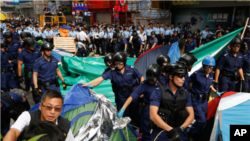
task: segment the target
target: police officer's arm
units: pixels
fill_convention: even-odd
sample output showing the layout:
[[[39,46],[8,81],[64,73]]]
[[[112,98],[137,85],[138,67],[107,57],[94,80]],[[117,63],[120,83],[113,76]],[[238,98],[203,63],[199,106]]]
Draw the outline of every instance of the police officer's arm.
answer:
[[[152,46],[153,49],[156,45],[156,44],[155,42]]]
[[[238,71],[242,80],[245,80],[244,77],[242,68],[241,68],[239,69],[238,70]]]
[[[150,119],[157,125],[161,128],[167,131],[169,131],[173,129],[174,128],[165,123],[162,119],[158,114],[157,111],[158,113],[159,107],[152,105],[150,105]]]
[[[218,83],[218,79],[220,74],[220,69],[217,68],[215,74],[215,83]]]
[[[86,50],[87,50],[84,44],[81,44],[82,47]]]
[[[83,86],[86,86],[93,85],[93,87],[95,87],[101,84],[103,80],[104,80],[102,76],[100,77],[99,77],[95,79],[88,83],[83,83],[82,87]]]
[[[89,37],[87,38],[86,38],[90,44],[91,42],[90,37]]]
[[[61,80],[62,82],[66,82],[65,81],[60,70],[59,69],[58,67],[56,70],[56,72],[58,76]]]
[[[74,56],[76,56],[76,55],[78,51],[78,49],[76,49]]]
[[[22,69],[23,61],[18,60],[18,76],[21,76]]]
[[[33,71],[33,80],[34,88],[38,88],[38,72]]]
[[[186,111],[190,114],[189,115],[185,121],[181,126],[185,128],[186,128],[193,122],[194,118],[194,111],[192,106],[188,107],[185,107]]]

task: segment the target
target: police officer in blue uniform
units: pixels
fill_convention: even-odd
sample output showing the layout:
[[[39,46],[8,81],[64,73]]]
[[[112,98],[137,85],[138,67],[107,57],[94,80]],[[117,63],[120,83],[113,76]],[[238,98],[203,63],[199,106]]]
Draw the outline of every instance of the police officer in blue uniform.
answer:
[[[113,37],[114,33],[112,26],[111,28],[110,26],[108,34],[108,38],[109,42],[108,40],[107,52],[110,53],[114,53],[114,46],[112,42],[111,41]]]
[[[155,37],[157,38],[158,42],[158,44],[162,44],[162,39],[160,33],[160,29],[158,21],[156,24],[156,27],[153,28],[153,30],[155,33]]]
[[[186,141],[185,132],[186,134],[186,129],[194,119],[194,114],[192,104],[191,97],[187,90],[182,87],[184,83],[187,72],[186,66],[180,63],[173,63],[168,67],[167,72],[169,75],[169,83],[163,84],[156,88],[154,92],[151,94],[150,103],[150,117],[151,121],[149,123],[149,128],[153,129],[151,136],[151,140],[158,141]]]
[[[191,33],[187,35],[187,42],[186,42],[184,47],[185,51],[185,53],[187,53],[197,48],[197,45],[195,40],[193,40],[193,37]]]
[[[73,38],[77,37],[78,32],[76,31],[75,30],[75,26],[73,25],[71,25],[71,30],[68,35],[71,37],[75,37]]]
[[[169,43],[171,33],[171,29],[170,31],[167,25],[165,27],[164,37],[164,41],[165,45]]]
[[[181,25],[182,24],[178,23],[177,27],[174,29],[177,30],[177,35],[180,39],[181,30],[182,31]]]
[[[123,52],[127,53],[127,48],[128,42],[127,44],[127,40],[124,36],[123,37],[121,33],[118,33],[116,37],[114,35],[113,38],[114,42],[115,40],[114,44],[115,42],[115,50],[116,52],[121,51],[125,51]]]
[[[74,42],[76,45],[76,51],[74,55],[74,56],[81,57],[87,57],[88,55],[88,51],[86,47],[86,45],[81,42],[76,38],[75,37]]]
[[[101,41],[101,47],[102,53],[100,54],[105,55],[108,43],[108,37],[107,28],[105,27],[103,27],[103,31],[101,33],[100,31],[100,36],[99,37]]]
[[[10,32],[12,32],[13,36],[13,40],[15,41],[19,41],[19,33],[14,30],[16,29],[15,25],[11,25],[10,28]]]
[[[241,83],[243,84],[245,83],[244,78],[242,67],[243,57],[242,53],[239,52],[239,50],[241,46],[241,41],[239,38],[235,38],[231,40],[231,45],[230,43],[231,48],[231,51],[223,56],[222,56],[218,62],[218,63],[215,75],[215,82],[214,87],[220,92],[234,91],[235,89],[235,84],[239,76],[241,77]],[[219,90],[218,87],[218,81],[219,83]],[[219,77],[220,75],[220,79]]]
[[[114,60],[116,68],[113,68],[104,74],[100,77],[96,79],[89,83],[83,84],[83,86],[93,85],[95,87],[99,85],[103,80],[107,80],[108,79],[113,80],[116,84],[119,90],[118,89],[119,101],[119,105],[117,105],[117,109],[118,111],[121,109],[125,102],[133,91],[135,90],[138,85],[136,80],[140,80],[140,82],[144,81],[144,77],[142,75],[138,70],[131,66],[126,65],[127,57],[126,59],[126,54],[122,52],[117,52],[114,56]],[[135,104],[131,104],[125,111],[123,115],[125,117],[131,117],[133,121],[134,119],[135,121],[136,117],[134,117],[135,113],[138,112]]]
[[[202,42],[201,45],[204,45],[210,42],[212,40],[210,40],[212,36],[213,35],[208,34],[205,39],[204,41],[202,38]]]
[[[207,25],[204,31],[203,29],[200,33],[202,41],[202,42],[206,41],[206,39],[207,35],[211,35],[214,34],[210,31],[209,30],[209,26]]]
[[[1,43],[1,91],[2,89],[5,93],[6,92],[10,89],[18,88],[17,83],[14,77],[13,70],[11,72],[10,67],[11,59],[10,61],[7,53],[7,51],[8,45],[5,42]]]
[[[166,82],[168,83],[169,78],[168,80],[168,75],[165,70],[165,66],[169,66],[170,64],[170,57],[166,55],[160,55],[158,56],[156,61],[159,66],[160,64],[161,69],[161,73],[159,82],[162,84],[165,84]]]
[[[194,109],[195,117],[195,122],[190,129],[187,135],[189,139],[189,141],[193,141],[195,140],[199,141],[200,135],[202,128],[206,122],[207,120],[207,112],[208,106],[209,92],[210,88],[213,92],[216,92],[212,85],[213,79],[213,75],[212,71],[215,66],[215,59],[212,57],[208,56],[202,61],[203,69],[204,70],[199,70],[193,73],[189,78],[189,83],[192,83],[192,87],[191,92],[193,98],[192,100],[192,104]]]
[[[35,26],[35,30],[33,30],[32,34],[35,38],[36,41],[41,40],[42,40],[42,33],[43,32],[39,31],[38,26]]]
[[[42,56],[42,55],[39,49],[35,48],[35,42],[34,40],[30,38],[26,38],[23,43],[25,47],[18,55],[18,77],[19,83],[23,82],[22,71],[22,67],[23,63],[25,67],[24,70],[24,74],[26,88],[24,89],[27,91],[31,90],[30,89],[31,86],[33,91],[34,88],[33,79],[32,80],[33,72],[33,66],[35,62],[35,60]],[[33,96],[34,98],[34,95]]]
[[[124,112],[126,109],[131,103],[132,102],[136,103],[140,98],[141,95],[143,95],[143,101],[142,106],[143,104],[140,114],[141,112],[140,123],[140,132],[142,132],[142,140],[145,141],[151,141],[150,136],[150,129],[148,128],[148,124],[150,120],[149,111],[149,107],[151,94],[152,94],[156,87],[160,85],[159,79],[160,81],[161,67],[157,64],[150,64],[146,71],[146,77],[147,79],[142,82],[131,94],[127,100],[118,114],[118,117],[122,117]]]
[[[237,90],[243,92],[250,92],[250,52],[249,50],[245,50],[244,55],[242,68],[244,73],[245,81],[242,82],[245,82],[241,84],[243,85],[240,85],[239,80],[237,86]],[[246,47],[247,45],[246,41],[245,43],[244,43]]]
[[[130,56],[130,57],[134,57],[134,52],[136,56],[136,58],[139,57],[140,53],[141,55],[143,44],[142,46],[142,42],[140,38],[140,36],[139,38],[137,32],[133,32],[132,36],[133,36],[131,43],[132,45],[132,49],[130,53],[129,52]]]
[[[25,110],[29,110],[30,106],[29,106],[28,102],[25,97],[22,96],[13,92],[5,92],[1,91],[1,135],[4,137],[6,135],[10,128],[10,119],[12,118],[14,121],[17,120],[18,116]]]
[[[175,42],[178,42],[179,44],[180,38],[176,35],[178,35],[178,31],[176,30],[174,30],[173,35],[170,39],[169,42],[169,44],[171,44]]]
[[[42,56],[35,61],[33,69],[33,76],[34,92],[35,98],[33,98],[36,104],[37,103],[40,101],[41,97],[46,91],[51,90],[55,90],[59,92],[60,92],[59,81],[58,83],[57,76],[62,80],[64,90],[66,90],[66,86],[65,81],[58,67],[58,61],[55,57],[51,56],[53,45],[49,43],[45,42],[46,43],[43,43],[41,47],[41,51],[43,52],[43,56]]]
[[[151,36],[151,32],[153,31],[151,28],[151,24],[149,24],[148,23],[147,28],[145,31],[147,35],[147,40],[149,40]]]
[[[153,48],[158,45],[158,40],[155,36],[155,31],[152,31],[151,33],[151,37],[148,39],[147,44],[147,48],[149,49]]]
[[[187,72],[190,72],[193,66],[193,65],[197,60],[196,56],[192,53],[188,53],[183,55],[179,58],[180,63],[184,63],[185,64],[187,68]],[[188,74],[186,74],[185,79],[185,81],[183,87],[188,90],[189,90],[189,83],[188,85],[189,81],[188,83],[189,78]]]
[[[21,47],[20,43],[16,41],[13,40],[13,34],[10,32],[6,32],[4,35],[6,42],[8,45],[8,49],[7,51],[9,59],[10,60],[13,62],[10,64],[10,68],[14,71],[12,71],[14,74],[16,80],[17,78],[17,59],[18,53],[22,50]]]

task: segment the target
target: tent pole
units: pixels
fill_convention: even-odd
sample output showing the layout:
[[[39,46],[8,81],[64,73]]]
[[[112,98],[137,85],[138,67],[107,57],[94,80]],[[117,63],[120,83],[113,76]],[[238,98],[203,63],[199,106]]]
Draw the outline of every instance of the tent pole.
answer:
[[[248,17],[246,21],[244,29],[241,36],[241,40],[242,40],[247,26],[248,25],[249,17]]]

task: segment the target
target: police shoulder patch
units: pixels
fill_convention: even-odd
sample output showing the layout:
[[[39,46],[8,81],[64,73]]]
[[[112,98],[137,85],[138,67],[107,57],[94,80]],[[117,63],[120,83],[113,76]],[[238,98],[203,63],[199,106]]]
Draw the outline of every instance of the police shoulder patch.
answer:
[[[160,90],[160,87],[156,87],[156,90]]]
[[[225,53],[224,56],[227,56],[228,54],[229,53]]]
[[[115,70],[115,68],[111,68],[111,70]]]
[[[133,65],[132,67],[131,65],[130,68],[134,69]]]

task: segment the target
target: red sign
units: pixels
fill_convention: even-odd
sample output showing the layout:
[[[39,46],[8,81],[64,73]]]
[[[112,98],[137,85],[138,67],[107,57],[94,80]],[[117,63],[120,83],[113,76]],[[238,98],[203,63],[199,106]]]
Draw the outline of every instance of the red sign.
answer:
[[[127,12],[128,10],[128,5],[126,4],[122,5],[120,4],[120,0],[116,0],[114,8],[115,12],[115,13],[124,12],[125,12],[125,8]]]

